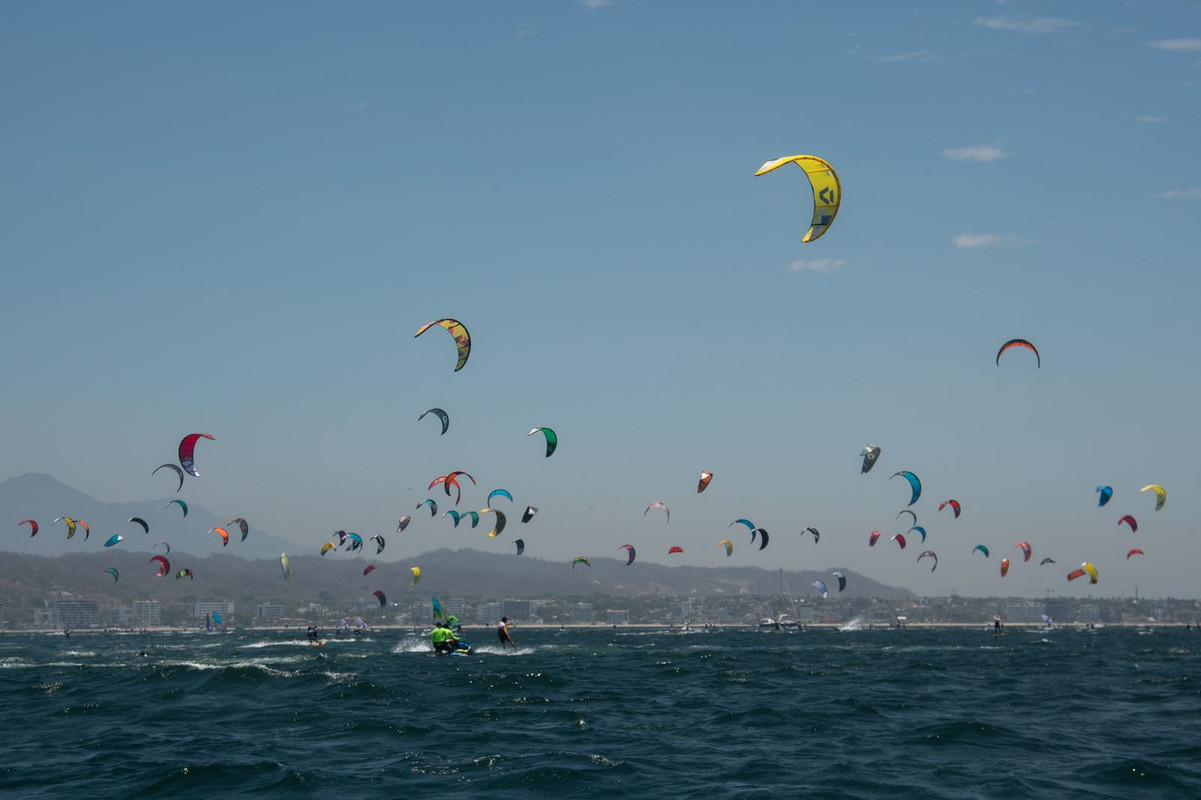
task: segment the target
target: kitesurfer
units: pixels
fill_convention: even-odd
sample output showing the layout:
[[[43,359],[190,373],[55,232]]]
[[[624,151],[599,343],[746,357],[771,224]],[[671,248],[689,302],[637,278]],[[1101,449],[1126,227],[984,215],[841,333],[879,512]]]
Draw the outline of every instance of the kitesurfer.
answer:
[[[502,646],[504,651],[506,642],[516,650],[517,648],[511,637],[508,627],[508,617],[503,615],[497,629],[498,637]]]
[[[307,638],[309,642],[314,644],[318,642],[318,633],[317,629],[314,625],[310,623],[307,628]]]

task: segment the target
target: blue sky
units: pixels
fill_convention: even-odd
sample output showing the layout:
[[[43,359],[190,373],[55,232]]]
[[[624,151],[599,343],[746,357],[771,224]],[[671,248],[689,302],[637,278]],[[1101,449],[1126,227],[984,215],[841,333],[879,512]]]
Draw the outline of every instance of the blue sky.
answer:
[[[507,552],[518,534],[536,558],[618,557],[628,541],[644,560],[713,564],[852,569],[920,593],[1198,596],[1199,538],[1197,258],[1201,217],[1201,5],[1184,2],[758,4],[593,1],[449,4],[8,4],[0,8],[0,141],[4,331],[0,477],[43,471],[105,501],[168,496],[172,481],[150,473],[189,431],[210,432],[181,496],[316,550],[335,528],[391,534],[401,513],[416,517],[385,553],[400,559],[440,545]],[[518,506],[498,540],[414,512],[431,479],[456,468],[477,477],[458,509],[481,508],[491,488],[509,488]],[[764,160],[800,152],[825,157],[839,173],[845,200],[827,236],[802,245],[812,205],[799,170],[751,177]],[[866,547],[869,531],[901,532],[902,468],[921,475],[926,493],[914,507],[941,562],[931,575],[917,545]],[[467,367],[454,374],[454,345],[440,330],[413,339],[419,325],[449,315],[467,324],[475,343]],[[755,551],[727,525],[744,516],[772,532],[769,549]],[[1036,342],[1043,368],[1018,351],[993,364],[997,347],[1013,336]],[[997,561],[1030,540],[1035,558],[1000,579]],[[1064,581],[1066,572],[1087,558],[1102,572],[1096,588]],[[549,460],[527,430],[544,424],[559,431],[560,448]],[[884,448],[876,470],[861,478],[858,451],[869,441]],[[1168,488],[1163,511],[1137,489],[1151,482]],[[452,417],[447,435],[420,412],[436,405]],[[952,496],[965,507],[958,521],[935,509]],[[670,504],[671,522],[642,511],[655,500]],[[694,492],[700,469],[717,474],[705,495]],[[1096,485],[1113,485],[1114,501],[1097,509]],[[526,503],[542,509],[528,526],[516,521]],[[1127,512],[1141,522],[1136,535],[1115,524]],[[817,547],[798,532],[811,524],[824,534]],[[729,561],[716,542],[736,541]]]

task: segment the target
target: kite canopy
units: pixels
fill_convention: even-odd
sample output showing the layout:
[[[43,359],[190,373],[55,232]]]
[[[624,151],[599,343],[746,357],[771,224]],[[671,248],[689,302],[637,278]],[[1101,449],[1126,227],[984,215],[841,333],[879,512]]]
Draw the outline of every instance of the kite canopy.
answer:
[[[416,586],[420,581],[422,572],[420,567],[415,566],[410,568],[410,570],[412,577],[410,586]],[[381,602],[381,606],[385,603]]]
[[[455,341],[458,349],[458,359],[454,371],[460,370],[466,363],[470,354],[471,344],[469,333],[463,324],[456,320],[448,318],[444,318],[421,326],[415,333],[414,338],[421,336],[424,332],[433,326],[437,325],[447,330]]]
[[[627,567],[634,562],[636,555],[635,549],[632,545],[628,544],[623,545],[618,548],[627,550],[628,554]]]
[[[546,450],[545,457],[550,457],[557,447],[557,434],[551,428],[545,427],[533,428],[526,436],[531,436],[539,432],[543,433],[546,441]]]
[[[517,548],[516,554],[520,555],[524,552],[525,544],[523,539],[519,538],[520,539],[514,540],[514,542]]]
[[[286,581],[290,577],[290,562],[286,552],[282,552],[280,558],[281,568]]]
[[[1096,491],[1099,495],[1098,500],[1098,506],[1102,507],[1107,504],[1113,495],[1113,491],[1112,487],[1105,485],[1096,487]]]
[[[729,539],[720,541],[718,544],[725,548],[727,557],[731,556],[733,548],[732,542]]]
[[[169,561],[163,556],[156,556],[150,557],[149,561],[153,563],[157,563],[159,566],[156,577],[163,577],[169,573],[171,568]]]
[[[441,435],[443,435],[447,432],[449,425],[449,417],[446,411],[439,408],[431,408],[420,415],[417,421],[419,421],[429,414],[435,414],[441,421]]]
[[[531,506],[527,506],[527,508],[523,514],[521,521],[523,523],[527,523],[537,514],[538,510],[536,507]]]
[[[818,579],[813,581],[813,585],[821,595],[824,598],[828,598],[828,589],[825,583],[822,580]]]
[[[39,528],[38,524],[35,520],[29,519],[25,519],[18,523],[18,525],[25,524],[31,525],[30,526],[31,531],[30,535],[31,537],[35,536],[38,532]]]
[[[670,522],[670,509],[665,503],[659,502],[652,502],[644,511],[644,517],[652,509],[660,509],[664,511],[666,516],[665,521]]]
[[[709,471],[701,471],[697,491],[699,493],[703,492],[707,488],[713,477],[713,473]]]
[[[1156,498],[1156,503],[1155,510],[1158,511],[1163,507],[1166,501],[1166,492],[1162,486],[1154,484],[1143,487],[1140,492],[1154,491]]]
[[[684,553],[684,549],[679,546],[671,546],[668,551],[668,555],[677,553],[681,554]]]
[[[576,564],[582,563],[587,566],[591,568],[591,563],[587,558],[583,557],[576,557],[572,563],[572,569],[574,570]]]
[[[506,515],[502,512],[496,509],[491,508],[481,509],[480,514],[489,513],[493,513],[496,517],[495,527],[488,534],[489,538],[494,538],[500,534],[504,529],[507,523]]]
[[[920,562],[924,558],[929,557],[933,559],[933,564],[931,568],[931,573],[937,568],[938,560],[936,553],[931,550],[924,551],[918,556],[917,561]]]
[[[795,155],[775,159],[765,163],[756,171],[755,176],[761,176],[790,163],[795,163],[806,175],[809,181],[813,196],[814,207],[811,225],[802,239],[802,243],[809,243],[821,237],[828,229],[838,212],[841,199],[841,188],[837,175],[829,163],[822,159],[811,155]]]
[[[137,524],[143,528],[145,534],[149,534],[149,528],[148,523],[144,520],[138,517],[132,517],[128,519],[129,522]]]
[[[895,472],[891,477],[903,476],[908,481],[911,487],[911,499],[907,505],[912,505],[917,502],[921,495],[922,488],[920,480],[915,474],[906,470]]]
[[[176,474],[177,472],[178,482],[177,492],[181,489],[184,481],[184,474],[180,467],[169,463],[161,465],[152,471],[152,476],[160,470],[164,468],[172,469]]]
[[[1008,341],[1001,346],[996,355],[996,363],[999,367],[999,361],[1002,354],[1011,349],[1016,348],[1020,348],[1027,349],[1033,352],[1036,358],[1036,366],[1041,368],[1041,359],[1035,346],[1027,340],[1019,338],[1015,338]]]
[[[875,464],[881,452],[881,447],[868,444],[860,451],[860,455],[864,457],[861,469],[861,474],[865,474],[869,472]]]
[[[194,451],[197,443],[200,438],[205,438],[214,441],[214,437],[208,434],[200,433],[192,433],[182,439],[179,445],[178,452],[180,464],[183,470],[194,477],[199,477],[199,473],[194,466]]]
[[[177,571],[175,576],[177,580],[187,577],[191,580],[194,580],[194,574],[192,570],[188,568],[184,568]]]
[[[840,592],[844,590],[846,586],[846,576],[841,572],[836,571],[831,574],[838,580],[839,586],[839,590]]]
[[[940,503],[938,509],[940,512],[943,508],[949,506],[953,511],[954,518],[959,518],[961,511],[961,505],[957,500],[951,499]]]
[[[1010,562],[1009,558],[1002,558],[1000,564],[1000,573],[1001,577],[1005,577],[1007,574],[1009,568]]]

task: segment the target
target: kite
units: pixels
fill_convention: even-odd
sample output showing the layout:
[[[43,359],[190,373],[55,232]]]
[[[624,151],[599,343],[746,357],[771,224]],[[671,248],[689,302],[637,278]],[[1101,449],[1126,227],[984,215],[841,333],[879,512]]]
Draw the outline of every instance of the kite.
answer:
[[[1031,557],[1032,551],[1031,544],[1027,541],[1019,541],[1014,545],[1023,551],[1024,557],[1024,563],[1029,561]]]
[[[1132,532],[1137,532],[1138,528],[1138,525],[1135,519],[1132,515],[1125,515],[1118,521],[1118,525],[1120,525],[1124,522],[1128,524]]]
[[[908,481],[911,487],[911,499],[907,505],[913,505],[920,498],[922,489],[920,479],[913,473],[909,471],[899,471],[890,477],[902,476]]]
[[[519,555],[523,554],[525,547],[524,539],[518,539],[514,540],[517,550],[516,554]]]
[[[179,444],[178,453],[180,464],[184,471],[194,477],[199,477],[199,472],[195,469],[194,462],[194,452],[196,444],[200,438],[205,438],[211,440],[215,440],[212,435],[201,433],[193,433],[183,438]]]
[[[1050,557],[1045,557],[1040,561],[1040,566],[1045,565],[1049,563],[1055,563],[1054,559]]]
[[[940,511],[945,507],[950,506],[953,511],[954,518],[959,518],[961,511],[961,504],[956,500],[952,499],[940,503],[938,510]]]
[[[177,580],[181,579],[186,576],[191,580],[194,580],[194,575],[192,570],[188,568],[185,568],[178,570],[175,576]]]
[[[108,548],[113,546],[125,540],[123,536],[119,534],[114,534],[104,543],[104,547]]]
[[[399,518],[397,529],[397,532],[402,532],[407,526],[411,520],[411,517],[408,515],[404,515]],[[420,503],[418,507],[420,507]]]
[[[753,543],[756,527],[753,523],[746,519],[738,519],[733,522],[727,527],[731,527],[735,524],[742,524],[746,526],[751,533],[753,538],[751,540]]]
[[[377,566],[373,564],[369,564],[363,571],[363,575],[365,576],[371,572],[377,569]]]
[[[1037,350],[1033,344],[1025,339],[1015,338],[1004,343],[998,351],[996,357],[996,363],[999,367],[999,361],[1002,354],[1008,350],[1014,348],[1022,348],[1027,349],[1033,352],[1036,358],[1036,367],[1041,368],[1041,359]]]
[[[926,557],[930,557],[934,560],[931,570],[932,573],[937,568],[938,560],[936,553],[931,550],[924,551],[918,556],[917,561],[919,562]]]
[[[683,548],[678,546],[671,546],[668,551],[668,555],[678,553],[683,554],[684,552]]]
[[[982,552],[987,559],[990,555],[989,550],[984,544],[979,544],[973,548],[973,552],[978,551]]]
[[[1002,558],[1000,564],[1000,573],[1001,577],[1005,577],[1007,574],[1009,568],[1010,562],[1009,558]]]
[[[758,533],[760,538],[759,550],[763,550],[768,545],[769,537],[768,532],[762,528],[758,528],[752,535],[752,543],[754,539],[754,533]]]
[[[538,511],[537,507],[528,506],[522,517],[521,523],[528,523],[535,515]]]
[[[816,528],[812,527],[808,527],[801,532],[802,537],[804,533],[812,533],[814,540],[815,544],[819,542],[820,538],[820,532]]]
[[[128,519],[129,522],[139,524],[143,529],[145,534],[149,534],[149,527],[145,520],[138,517],[132,517]]]
[[[166,554],[170,554],[170,544],[165,540],[157,540],[152,547],[161,544],[165,547]]]
[[[840,592],[844,590],[846,586],[846,576],[841,572],[836,571],[831,574],[838,580]]]
[[[416,586],[419,582],[421,578],[421,567],[411,567],[410,570],[412,577],[410,586],[412,587]]]
[[[417,504],[416,508],[419,509],[424,505],[428,505],[430,509],[431,517],[435,516],[437,513],[437,502],[428,498]],[[398,528],[400,531],[402,528]]]
[[[372,593],[378,599],[380,607],[386,606],[387,603],[385,594],[381,590],[377,590]]]
[[[156,577],[163,577],[168,574],[171,568],[169,561],[163,556],[159,556],[155,555],[148,561],[153,562],[157,562],[159,565],[158,571]]]
[[[320,549],[320,555],[323,556],[328,552],[332,550],[336,550],[336,545],[332,541],[328,541],[322,545]]]
[[[224,528],[220,527],[215,528],[211,529],[206,533],[212,534],[210,533],[217,532],[222,539],[223,543],[223,547],[228,545],[229,538],[229,534]]]
[[[496,489],[489,493],[486,503],[488,506],[492,506],[491,501],[493,497],[500,496],[507,498],[511,502],[513,502],[513,498],[510,492],[504,489]]]
[[[90,529],[88,525],[83,519],[78,519],[74,521],[85,530],[85,542],[89,537],[90,533]]]
[[[1154,484],[1151,484],[1143,487],[1140,492],[1154,491],[1156,498],[1156,503],[1155,510],[1158,511],[1163,507],[1166,501],[1166,492],[1162,486]]]
[[[711,471],[701,471],[697,489],[697,493],[701,493],[705,491],[713,477],[713,473]]]
[[[627,550],[628,558],[627,562],[627,566],[631,565],[634,561],[636,556],[635,548],[631,544],[626,544],[619,547],[619,549],[623,549]]]
[[[1127,554],[1126,559],[1129,560],[1131,556],[1137,554],[1141,555],[1145,555],[1144,551],[1140,549],[1136,548],[1130,550]]]
[[[1098,501],[1098,506],[1101,507],[1107,504],[1113,495],[1113,489],[1109,486],[1098,486],[1095,491],[1099,494]]]
[[[644,516],[652,509],[656,508],[661,509],[666,513],[666,521],[670,522],[670,509],[665,503],[659,502],[652,502],[644,511]]]
[[[813,581],[813,585],[821,595],[824,598],[828,598],[828,589],[825,583],[822,580],[818,579]]]
[[[449,417],[446,411],[439,408],[432,408],[422,413],[418,418],[418,422],[427,415],[433,413],[441,420],[441,435],[443,435],[447,432],[449,425]]]
[[[727,557],[731,556],[733,548],[732,542],[729,540],[723,540],[717,544],[725,548]]]
[[[113,567],[106,568],[106,572],[112,575],[115,583],[119,580],[119,571]]]
[[[369,537],[369,541],[375,541],[377,544],[377,555],[382,553],[385,548],[386,543],[382,535],[374,535]]]
[[[39,528],[38,524],[35,520],[29,519],[25,519],[18,523],[18,525],[25,524],[31,525],[30,526],[31,531],[30,536],[32,537],[37,535]]]
[[[168,508],[172,504],[177,504],[182,510],[184,518],[188,515],[188,508],[187,504],[183,501],[179,499],[174,499],[164,506],[164,509]]]
[[[591,563],[587,558],[583,557],[576,557],[572,563],[572,569],[574,570],[576,564],[582,563],[587,566],[591,567]]]
[[[531,436],[541,431],[544,434],[546,442],[546,451],[545,456],[550,457],[557,447],[557,434],[551,428],[545,427],[532,429],[526,436]]]
[[[902,514],[909,514],[912,519],[912,525],[917,525],[918,520],[916,516],[915,512],[909,509],[903,509],[895,516],[898,520]]]
[[[761,176],[789,163],[795,163],[807,176],[813,196],[814,207],[811,225],[801,241],[807,243],[817,240],[828,230],[838,212],[841,200],[841,188],[837,175],[830,164],[823,159],[810,155],[795,155],[775,159],[765,163],[756,171],[755,176]]]
[[[1090,584],[1096,584],[1098,581],[1098,574],[1095,566],[1088,562],[1083,562],[1080,568],[1068,573],[1067,580],[1072,581],[1087,574],[1090,579]]]
[[[347,550],[351,552],[355,551],[363,547],[363,541],[360,535],[354,532],[350,532],[347,537],[351,539],[351,544],[348,546]]]
[[[445,517],[449,515],[452,519],[454,523],[454,527],[458,527],[461,516],[458,512],[452,509],[444,512],[442,516]]]
[[[176,472],[178,477],[178,484],[177,491],[181,490],[184,480],[184,474],[180,467],[170,463],[166,463],[161,465],[152,471],[152,476],[160,470],[164,468],[168,468]]]
[[[290,565],[290,561],[285,551],[280,556],[280,561],[281,567],[285,580],[289,579],[291,574]]]
[[[467,329],[459,321],[449,318],[444,318],[421,326],[415,333],[414,338],[421,336],[424,332],[433,326],[440,326],[449,332],[457,344],[458,358],[454,371],[460,370],[466,363],[470,354],[471,342]]]
[[[869,547],[874,547],[880,537],[882,532],[878,530],[872,530],[869,535]]]
[[[496,520],[495,527],[488,534],[489,538],[494,538],[500,534],[505,528],[507,521],[506,515],[497,509],[487,508],[478,512],[481,514],[490,512],[496,514]]]
[[[76,520],[69,517],[59,517],[54,520],[55,524],[59,521],[65,521],[67,528],[67,539],[72,539],[76,532]]]
[[[901,550],[904,550],[906,546],[906,540],[901,533],[896,533],[891,539],[899,544]]]
[[[230,520],[226,523],[227,525],[236,524],[239,528],[241,532],[241,540],[245,541],[248,535],[248,522],[243,518],[235,518]]]
[[[465,517],[471,517],[472,522],[471,524],[471,528],[474,528],[478,526],[480,518],[479,512],[473,511],[467,511],[460,516]]]
[[[910,528],[908,531],[909,532],[917,531],[921,537],[923,543],[925,542],[927,533],[924,527],[915,525]]]
[[[881,447],[868,444],[860,451],[860,455],[863,456],[863,460],[861,470],[861,475],[869,472],[875,464],[881,452]]]

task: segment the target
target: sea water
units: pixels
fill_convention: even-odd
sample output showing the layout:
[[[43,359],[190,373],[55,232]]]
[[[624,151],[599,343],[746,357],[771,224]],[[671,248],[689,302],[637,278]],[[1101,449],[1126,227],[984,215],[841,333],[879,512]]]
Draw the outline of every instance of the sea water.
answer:
[[[981,629],[821,630],[775,633],[746,630],[525,630],[513,629],[520,651],[502,652],[492,631],[468,631],[476,652],[468,658],[434,657],[420,634],[374,631],[311,648],[302,633],[0,634],[0,698],[5,713],[0,748],[0,798],[422,797],[426,796],[761,797],[766,790],[787,797],[889,798],[1201,797],[1201,633],[1180,628],[1009,629],[1003,638]]]

